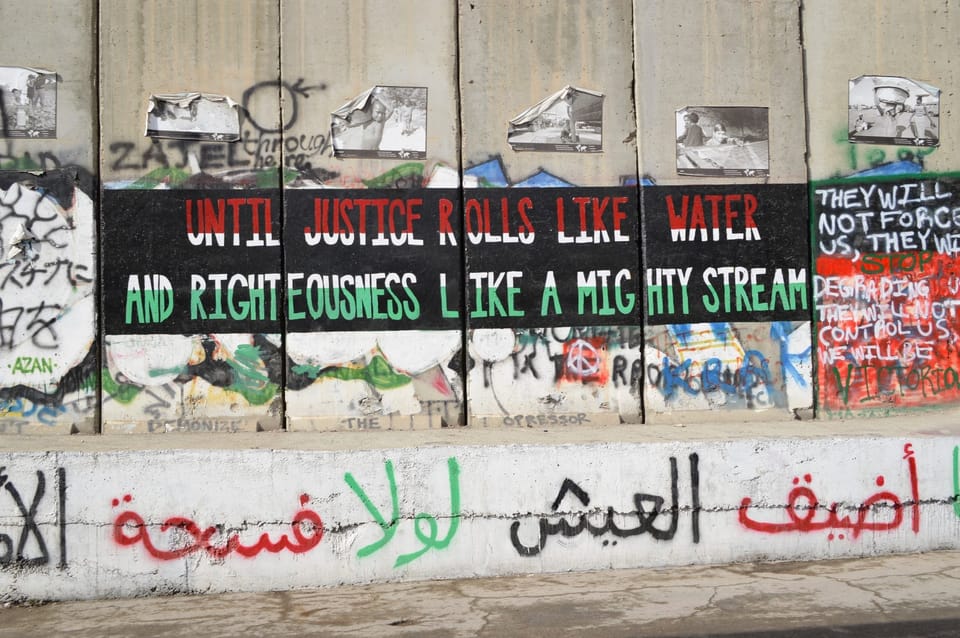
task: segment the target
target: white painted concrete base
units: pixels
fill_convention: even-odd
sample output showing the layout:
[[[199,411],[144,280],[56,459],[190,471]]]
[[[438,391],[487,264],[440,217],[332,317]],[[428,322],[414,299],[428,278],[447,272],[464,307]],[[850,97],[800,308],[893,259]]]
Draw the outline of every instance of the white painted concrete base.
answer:
[[[550,435],[557,443],[535,443],[531,432],[511,444],[493,444],[491,431],[424,432],[410,446],[369,449],[377,439],[359,436],[323,449],[254,449],[248,444],[312,445],[327,438],[293,439],[268,434],[235,436],[240,449],[108,449],[116,437],[73,438],[66,451],[30,451],[26,442],[0,456],[0,588],[13,598],[68,599],[122,597],[165,593],[281,590],[352,583],[786,559],[824,559],[960,547],[960,514],[954,504],[957,448],[960,438],[953,425],[912,432],[890,421],[861,423],[856,435],[822,436],[826,426],[810,424],[811,437],[770,438],[753,432],[719,441],[674,427],[676,441],[655,440],[671,433],[670,429],[600,428],[578,435],[595,441],[574,443],[567,430]],[[167,436],[166,446],[190,439],[190,447],[203,443],[195,435]]]

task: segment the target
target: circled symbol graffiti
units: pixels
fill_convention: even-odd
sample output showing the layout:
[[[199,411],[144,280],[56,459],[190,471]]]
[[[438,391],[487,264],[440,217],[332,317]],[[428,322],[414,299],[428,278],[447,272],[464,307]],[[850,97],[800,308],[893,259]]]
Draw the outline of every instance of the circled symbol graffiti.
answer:
[[[257,83],[245,90],[242,95],[241,104],[247,120],[261,133],[274,134],[289,130],[297,121],[299,105],[299,98],[309,98],[312,90],[326,90],[326,85],[321,83],[313,86],[303,86],[304,78],[299,78],[295,83],[291,84],[282,80],[269,80]],[[282,120],[271,123],[257,120],[254,116],[254,104],[259,100],[265,100],[267,104],[279,99],[284,106],[282,110]]]
[[[577,339],[569,348],[566,359],[566,366],[569,372],[578,377],[584,378],[596,375],[600,371],[601,359],[600,354],[595,347],[588,342],[582,339]]]

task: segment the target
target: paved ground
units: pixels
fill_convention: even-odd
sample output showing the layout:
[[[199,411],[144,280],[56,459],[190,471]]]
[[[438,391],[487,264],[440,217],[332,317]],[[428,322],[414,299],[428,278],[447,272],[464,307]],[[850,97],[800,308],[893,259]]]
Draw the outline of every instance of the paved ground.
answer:
[[[211,638],[239,636],[429,636],[540,637],[607,636],[620,637],[741,636],[774,638],[836,636],[873,638],[960,637],[960,551],[915,555],[825,562],[753,564],[649,570],[629,570],[472,580],[401,583],[303,591],[61,603],[0,608],[0,637],[59,636],[93,637],[108,636],[167,637],[195,635]]]

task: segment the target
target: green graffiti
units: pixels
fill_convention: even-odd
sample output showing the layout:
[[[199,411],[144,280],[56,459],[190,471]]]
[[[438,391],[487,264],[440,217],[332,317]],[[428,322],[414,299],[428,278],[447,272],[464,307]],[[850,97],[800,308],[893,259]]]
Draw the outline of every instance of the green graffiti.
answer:
[[[188,371],[186,366],[176,366],[178,367],[150,369],[147,374],[152,377],[157,377],[169,375],[180,376],[178,375],[184,374]]]
[[[26,151],[23,156],[14,158],[6,162],[0,164],[0,170],[14,170],[25,171],[44,170]]]
[[[138,394],[142,391],[142,387],[133,384],[119,383],[111,376],[108,369],[104,368],[101,371],[101,383],[103,391],[107,393],[113,399],[122,404],[127,404],[134,400]]]
[[[398,182],[415,182],[407,185],[419,186],[422,180],[423,172],[423,165],[419,163],[411,162],[402,164],[376,177],[366,180],[362,180],[364,184],[367,188],[389,188],[396,187]]]
[[[53,373],[55,364],[51,358],[45,357],[38,357],[22,356],[16,358],[12,365],[8,364],[7,368],[11,368],[11,373],[30,374],[35,372],[48,373]]]
[[[848,365],[846,372],[846,379],[845,383],[841,378],[841,376],[838,366],[831,366],[831,371],[834,376],[838,391],[840,397],[844,406],[848,404],[851,380],[851,376],[854,369],[854,365]]]
[[[240,383],[235,383],[226,387],[227,390],[235,392],[243,396],[246,401],[252,405],[262,405],[270,401],[276,395],[278,388],[277,384],[269,383],[262,386],[253,386]]]
[[[80,390],[87,392],[96,390],[96,373],[91,373],[82,380],[80,386]]]
[[[411,382],[411,378],[405,375],[395,372],[385,358],[380,355],[375,355],[365,369],[367,376],[367,381],[376,388],[389,389],[400,387]]]
[[[189,180],[197,176],[184,168],[172,167],[158,167],[130,184],[127,189],[136,189],[151,190],[163,185],[170,187],[181,187],[187,185]],[[278,188],[280,183],[280,176],[277,169],[263,169],[254,173],[254,183],[256,188]],[[297,175],[296,171],[285,169],[283,177],[287,182],[292,181]]]
[[[294,374],[307,376],[314,380],[320,376],[322,371],[322,368],[318,366],[307,364],[297,364],[292,367],[291,370]]]
[[[128,186],[129,189],[138,189],[151,190],[156,188],[161,185],[166,185],[172,187],[180,186],[191,177],[191,173],[181,168],[174,168],[160,167],[152,171],[138,179]]]
[[[935,152],[938,147],[899,148],[896,154],[896,160],[888,160],[886,151],[882,148],[849,142],[849,133],[846,127],[841,127],[835,131],[833,141],[846,149],[849,170],[853,172],[879,166],[891,161],[913,161],[923,166],[923,158]]]
[[[251,405],[261,405],[271,400],[276,394],[279,386],[270,382],[268,375],[261,370],[262,358],[259,348],[250,344],[240,344],[234,352],[233,358],[227,360],[228,365],[236,372],[235,380],[227,389],[241,394]]]
[[[295,365],[291,370],[296,374],[306,375],[312,379],[323,378],[333,378],[341,380],[360,380],[365,381],[377,389],[393,389],[409,384],[413,380],[408,376],[395,371],[385,358],[378,354],[372,357],[371,361],[364,367],[346,367],[324,368],[308,364]]]
[[[279,188],[281,179],[286,180],[284,183],[288,183],[294,179],[297,175],[296,171],[287,168],[283,169],[283,176],[281,176],[279,171],[273,167],[255,172],[255,178],[256,188]]]
[[[386,460],[385,468],[391,491],[392,507],[392,516],[389,524],[356,481],[351,473],[345,473],[344,478],[348,485],[360,499],[367,510],[381,528],[384,534],[383,538],[359,549],[357,554],[361,559],[377,551],[389,542],[396,531],[396,527],[399,521],[399,506],[392,461]]]
[[[955,446],[953,452],[953,507],[956,516],[960,517],[960,446]]]
[[[300,174],[297,170],[289,168],[284,168],[282,172],[282,179],[284,184],[290,184],[299,178]]]
[[[455,458],[451,457],[447,459],[451,504],[450,525],[447,533],[442,539],[438,539],[438,527],[437,518],[427,513],[417,513],[414,518],[414,531],[417,538],[424,546],[419,550],[398,556],[394,564],[394,569],[415,560],[431,549],[443,549],[447,548],[457,532],[460,518],[459,466]],[[392,461],[388,460],[384,463],[391,494],[391,519],[387,520],[358,483],[351,473],[345,473],[344,478],[349,487],[360,499],[383,533],[382,538],[359,549],[356,556],[363,558],[377,552],[391,541],[396,532],[400,519],[399,501]]]
[[[235,373],[233,381],[229,385],[223,386],[225,390],[239,393],[250,405],[262,405],[270,401],[277,393],[279,386],[269,381],[268,375],[261,371],[260,364],[262,360],[259,349],[255,346],[248,344],[241,344],[236,349],[232,358],[227,358],[226,362]],[[151,369],[148,374],[152,377],[171,375],[191,374],[190,368],[185,365],[169,368]]]
[[[261,359],[261,355],[258,347],[248,344],[241,344],[236,348],[233,359],[228,361],[229,365],[239,373],[246,377],[260,381],[269,381],[268,376],[258,370]]]

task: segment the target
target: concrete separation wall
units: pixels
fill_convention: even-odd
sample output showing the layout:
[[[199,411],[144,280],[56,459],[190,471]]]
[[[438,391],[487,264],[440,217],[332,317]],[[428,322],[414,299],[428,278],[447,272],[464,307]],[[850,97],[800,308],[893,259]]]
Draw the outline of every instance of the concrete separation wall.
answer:
[[[174,592],[254,591],[408,579],[451,578],[560,571],[764,560],[846,557],[958,547],[960,512],[955,505],[958,443],[956,435],[917,433],[901,436],[615,442],[611,440],[586,444],[434,445],[366,450],[228,450],[20,452],[0,455],[0,584],[8,596],[50,599],[132,596]]]
[[[0,153],[0,434],[137,433],[513,427],[545,422],[565,425],[793,419],[897,412],[960,400],[960,361],[951,344],[960,330],[956,307],[960,242],[953,106],[957,74],[948,54],[960,15],[949,3],[739,1],[469,2],[247,0],[243,2],[173,0],[161,6],[106,0],[64,10],[55,3],[16,3],[17,17],[0,26],[0,99],[4,94]],[[17,45],[28,11],[43,25],[41,47]]]
[[[376,581],[763,559],[805,559],[955,547],[960,517],[957,430],[849,430],[829,419],[898,415],[926,421],[960,403],[960,186],[955,111],[957,4],[930,0],[609,0],[594,3],[538,0],[170,0],[166,2],[10,0],[0,30],[0,435],[0,494],[0,585],[13,597],[64,598],[286,588]],[[747,421],[750,437],[722,437]],[[34,443],[34,434],[80,434]]]

